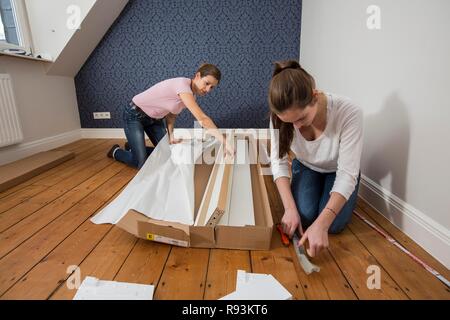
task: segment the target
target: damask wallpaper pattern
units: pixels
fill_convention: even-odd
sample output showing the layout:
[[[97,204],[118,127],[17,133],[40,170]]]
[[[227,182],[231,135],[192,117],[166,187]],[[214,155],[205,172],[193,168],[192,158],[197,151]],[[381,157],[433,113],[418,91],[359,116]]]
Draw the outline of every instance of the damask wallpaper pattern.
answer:
[[[76,76],[75,81],[82,128],[122,128],[122,108],[135,95],[162,80],[174,77],[191,77],[202,62],[214,63],[222,70],[222,82],[210,95],[196,99],[205,112],[222,128],[264,128],[268,126],[267,88],[271,77],[274,61],[285,59],[298,59],[300,46],[301,0],[131,0]],[[184,110],[177,119],[176,127],[192,127],[194,119],[188,110]],[[112,120],[93,120],[93,112],[111,111]]]

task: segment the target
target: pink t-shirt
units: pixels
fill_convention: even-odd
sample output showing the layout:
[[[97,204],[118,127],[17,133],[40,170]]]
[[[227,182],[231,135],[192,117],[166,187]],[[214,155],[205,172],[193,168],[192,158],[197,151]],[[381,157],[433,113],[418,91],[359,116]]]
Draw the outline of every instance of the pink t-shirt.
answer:
[[[178,95],[181,93],[193,93],[191,87],[191,79],[182,77],[165,80],[156,84],[145,91],[133,97],[132,101],[148,115],[155,119],[163,119],[168,113],[178,114],[186,107]]]

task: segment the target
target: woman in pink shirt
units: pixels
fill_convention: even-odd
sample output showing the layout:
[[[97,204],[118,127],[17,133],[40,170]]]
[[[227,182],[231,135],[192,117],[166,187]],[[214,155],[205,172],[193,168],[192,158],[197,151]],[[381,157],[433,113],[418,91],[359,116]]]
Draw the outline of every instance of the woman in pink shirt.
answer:
[[[193,79],[180,77],[165,80],[156,84],[147,90],[135,96],[123,111],[124,129],[128,141],[123,150],[116,144],[108,151],[108,156],[129,165],[140,169],[154,148],[146,147],[144,131],[155,147],[166,134],[166,124],[170,143],[176,143],[181,142],[174,139],[173,132],[175,120],[178,114],[185,108],[189,110],[204,129],[211,129],[211,133],[223,143],[225,138],[219,133],[216,125],[202,110],[196,101],[196,96],[204,96],[217,86],[221,78],[221,72],[214,64],[203,64],[197,71]],[[234,152],[229,145],[228,153]]]

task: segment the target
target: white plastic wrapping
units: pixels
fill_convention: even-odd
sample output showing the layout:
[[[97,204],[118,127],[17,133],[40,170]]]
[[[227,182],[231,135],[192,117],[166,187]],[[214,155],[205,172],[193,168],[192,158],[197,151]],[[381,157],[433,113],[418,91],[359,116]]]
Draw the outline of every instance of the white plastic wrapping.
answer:
[[[198,143],[193,146],[191,141],[178,144],[170,145],[167,134],[158,144],[142,168],[117,198],[93,217],[91,221],[96,224],[110,223],[115,225],[131,208],[153,219],[190,225],[194,225],[194,210],[195,204],[194,189],[194,174],[195,162],[202,156],[203,150],[213,147],[216,142],[212,141],[203,143]]]

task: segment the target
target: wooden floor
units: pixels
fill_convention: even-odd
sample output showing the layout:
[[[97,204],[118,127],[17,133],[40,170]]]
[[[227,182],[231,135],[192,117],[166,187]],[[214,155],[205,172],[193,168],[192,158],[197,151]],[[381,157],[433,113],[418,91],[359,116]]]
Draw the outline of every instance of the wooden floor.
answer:
[[[137,172],[106,157],[106,153],[112,144],[121,140],[81,140],[58,149],[74,151],[77,157],[0,194],[0,299],[72,299],[76,290],[69,290],[66,282],[72,272],[71,265],[80,266],[82,280],[86,276],[93,276],[103,280],[112,280],[155,285],[154,299],[217,299],[235,290],[236,270],[241,269],[250,272],[271,274],[287,288],[296,299],[450,299],[450,290],[438,280],[355,216],[349,226],[342,234],[330,237],[330,249],[313,261],[321,267],[321,272],[308,276],[300,269],[292,246],[282,247],[278,233],[274,231],[271,251],[248,251],[188,248],[182,248],[141,240],[111,225],[94,225],[88,219],[116,196]],[[357,211],[374,222],[406,247],[450,280],[450,272],[410,239],[363,202],[359,201]],[[275,222],[283,215],[282,206],[271,177],[265,177]],[[369,276],[366,272],[369,265],[378,265],[381,270],[381,289],[369,290],[366,284]]]

